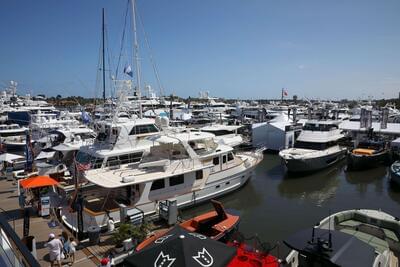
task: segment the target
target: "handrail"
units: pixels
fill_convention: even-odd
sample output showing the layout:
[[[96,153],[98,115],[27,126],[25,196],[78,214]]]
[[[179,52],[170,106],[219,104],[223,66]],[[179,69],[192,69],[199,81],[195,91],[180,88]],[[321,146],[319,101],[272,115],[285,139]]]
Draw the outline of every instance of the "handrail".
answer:
[[[0,210],[4,212],[2,213],[5,215],[7,215],[7,212],[9,212],[0,207]],[[15,218],[11,218],[11,216],[10,219],[12,219],[13,223],[13,228],[15,231]]]
[[[15,254],[20,254],[20,257],[18,257],[18,260],[22,260],[22,261],[25,266],[36,267],[40,267],[40,265],[36,259],[33,256],[26,246],[20,239],[18,235],[16,233],[11,227],[8,222],[5,218],[4,215],[0,214],[0,229],[3,230],[10,242],[11,247],[12,246],[14,255]]]

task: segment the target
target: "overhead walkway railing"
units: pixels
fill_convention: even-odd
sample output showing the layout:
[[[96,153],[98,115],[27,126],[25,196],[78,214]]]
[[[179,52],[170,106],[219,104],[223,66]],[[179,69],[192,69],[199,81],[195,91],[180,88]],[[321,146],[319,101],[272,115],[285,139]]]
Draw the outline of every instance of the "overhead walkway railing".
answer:
[[[12,228],[3,214],[0,214],[0,266],[11,267],[40,267],[40,265],[26,246]]]

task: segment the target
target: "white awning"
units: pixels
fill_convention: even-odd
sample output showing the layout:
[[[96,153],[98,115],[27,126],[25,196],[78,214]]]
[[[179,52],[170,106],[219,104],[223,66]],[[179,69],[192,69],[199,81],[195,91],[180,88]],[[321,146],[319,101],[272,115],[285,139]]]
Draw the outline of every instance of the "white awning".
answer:
[[[55,151],[48,151],[50,152],[41,151],[37,157],[35,158],[36,160],[43,159],[49,159],[53,157],[55,153]]]

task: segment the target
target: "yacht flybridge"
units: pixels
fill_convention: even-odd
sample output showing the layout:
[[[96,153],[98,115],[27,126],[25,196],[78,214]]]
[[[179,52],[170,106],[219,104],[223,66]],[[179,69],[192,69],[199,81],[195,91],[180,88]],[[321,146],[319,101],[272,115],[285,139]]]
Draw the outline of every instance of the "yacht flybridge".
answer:
[[[142,211],[145,216],[158,212],[159,202],[172,199],[177,201],[178,207],[187,207],[223,195],[239,188],[246,183],[251,176],[254,168],[263,158],[261,151],[233,154],[233,147],[215,143],[213,134],[202,132],[185,132],[183,133],[173,133],[148,137],[148,141],[155,144],[145,154],[142,159],[138,158],[137,162],[129,161],[130,157],[125,158],[115,156],[94,168],[84,172],[84,178],[96,186],[88,187],[83,192],[85,199],[83,216],[84,220],[84,232],[90,225],[105,226],[110,216],[116,222],[120,221],[120,204]],[[74,228],[73,222],[76,216],[70,213],[62,215],[66,224]]]
[[[289,172],[302,172],[318,170],[329,166],[337,162],[345,157],[346,148],[338,145],[338,141],[344,137],[344,136],[338,126],[339,122],[337,121],[307,121],[305,124],[300,134],[295,143],[294,147],[280,151],[279,155],[283,160]]]
[[[77,159],[78,163],[88,165],[89,168],[94,169],[109,167],[122,164],[136,162],[140,160],[144,151],[149,149],[156,143],[147,137],[159,134],[159,130],[153,119],[137,119],[133,120],[124,120],[115,122],[111,121],[103,121],[99,122],[94,126],[97,133],[97,137],[92,145],[82,146],[77,155]]]

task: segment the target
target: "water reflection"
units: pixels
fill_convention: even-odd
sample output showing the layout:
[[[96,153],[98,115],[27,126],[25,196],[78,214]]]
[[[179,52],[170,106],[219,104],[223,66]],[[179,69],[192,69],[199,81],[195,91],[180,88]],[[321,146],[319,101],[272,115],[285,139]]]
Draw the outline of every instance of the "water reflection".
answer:
[[[390,183],[387,177],[388,168],[382,167],[360,172],[345,172],[346,162],[343,161],[331,167],[312,174],[308,174],[301,177],[295,177],[286,174],[285,168],[282,164],[278,155],[266,154],[263,160],[256,169],[253,178],[241,189],[218,199],[228,209],[233,209],[239,211],[241,218],[240,229],[247,235],[258,233],[262,240],[271,242],[285,239],[290,235],[304,228],[311,226],[333,212],[356,208],[363,208],[382,209],[400,218],[400,187],[395,184]],[[212,210],[212,206],[208,203],[194,208],[183,211],[185,219]]]
[[[349,171],[345,172],[346,180],[349,184],[356,185],[356,189],[363,197],[368,191],[369,185],[373,186],[375,193],[382,194],[384,190],[384,181],[387,174],[387,168],[382,166],[382,167],[375,168],[363,171]]]
[[[400,186],[397,184],[393,182],[389,179],[387,181],[388,190],[388,194],[391,199],[399,204],[400,204]],[[400,216],[400,213],[396,215],[396,216]]]
[[[328,168],[307,176],[297,177],[293,177],[293,175],[285,174],[281,182],[278,186],[278,190],[281,196],[291,199],[295,199],[296,198],[304,200],[310,200],[318,206],[321,207],[324,202],[334,196],[340,183],[339,175],[343,170],[344,166],[342,162]]]

